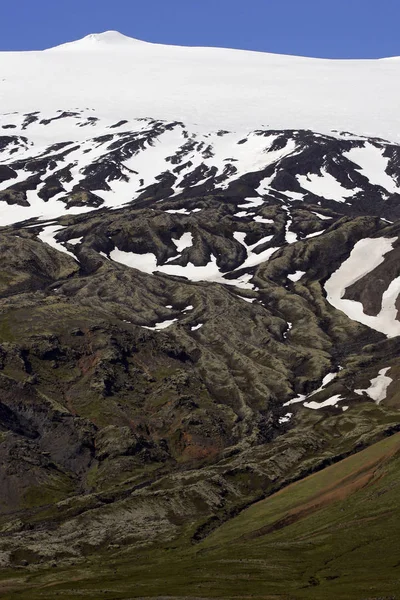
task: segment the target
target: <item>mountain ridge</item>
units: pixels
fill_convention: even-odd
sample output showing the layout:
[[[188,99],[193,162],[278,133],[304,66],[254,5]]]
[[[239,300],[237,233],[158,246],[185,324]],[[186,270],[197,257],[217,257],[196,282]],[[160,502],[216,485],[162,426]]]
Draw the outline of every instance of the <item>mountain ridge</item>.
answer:
[[[347,62],[368,61],[400,59],[400,56],[392,56],[377,58],[347,58],[343,59],[327,58],[290,54],[281,54],[267,51],[246,49],[218,46],[186,45],[182,45],[170,43],[152,42],[126,35],[117,30],[108,30],[100,32],[88,34],[81,38],[74,40],[64,42],[55,46],[44,49],[43,51],[51,50],[57,48],[61,48],[75,44],[79,45],[84,42],[104,44],[123,44],[138,43],[177,48],[192,48],[201,49],[237,51],[245,53],[248,52],[259,54],[292,58],[328,61]]]

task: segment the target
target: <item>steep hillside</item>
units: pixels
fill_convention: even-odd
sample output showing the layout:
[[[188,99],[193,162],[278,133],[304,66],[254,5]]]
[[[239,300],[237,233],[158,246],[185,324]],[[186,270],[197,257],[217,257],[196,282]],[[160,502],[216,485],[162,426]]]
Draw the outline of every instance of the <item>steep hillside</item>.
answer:
[[[174,546],[142,551],[138,556],[115,548],[105,563],[103,555],[71,569],[49,570],[40,574],[12,576],[6,572],[0,587],[10,598],[87,597],[124,598],[149,597],[192,598],[234,598],[315,599],[362,600],[368,598],[396,598],[399,590],[399,573],[400,557],[398,544],[399,530],[398,476],[400,451],[400,434],[396,434],[357,454],[289,486],[244,511],[202,542],[186,547],[181,539]]]

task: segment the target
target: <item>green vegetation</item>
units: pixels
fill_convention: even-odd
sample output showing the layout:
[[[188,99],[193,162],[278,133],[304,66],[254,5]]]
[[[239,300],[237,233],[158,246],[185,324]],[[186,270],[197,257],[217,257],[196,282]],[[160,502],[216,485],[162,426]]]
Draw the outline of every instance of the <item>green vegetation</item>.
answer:
[[[78,597],[124,599],[140,597],[257,598],[320,600],[362,600],[368,598],[396,598],[400,590],[400,508],[399,504],[400,434],[395,434],[361,452],[289,486],[276,494],[250,507],[218,529],[202,542],[194,545],[181,538],[169,547],[136,551],[117,549],[90,558],[83,564],[31,574],[2,573],[2,586],[8,590],[6,598],[37,599],[61,597],[68,600]]]

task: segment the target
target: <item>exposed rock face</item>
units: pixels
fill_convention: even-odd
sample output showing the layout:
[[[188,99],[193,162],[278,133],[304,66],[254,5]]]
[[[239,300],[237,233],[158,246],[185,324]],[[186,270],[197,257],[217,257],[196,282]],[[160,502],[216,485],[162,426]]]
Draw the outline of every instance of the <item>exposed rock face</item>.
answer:
[[[39,149],[29,141],[30,126],[45,128],[68,117],[78,126],[89,126],[80,113],[60,113],[54,120],[27,114],[21,132],[0,137],[3,163],[0,167],[0,204],[13,212],[0,234],[0,551],[2,564],[20,564],[22,546],[33,562],[79,557],[113,544],[132,545],[172,539],[189,530],[194,543],[247,504],[398,427],[399,341],[348,317],[327,302],[325,284],[364,238],[395,240],[379,264],[345,287],[345,298],[361,303],[365,315],[379,315],[386,290],[398,276],[399,148],[382,140],[367,140],[348,135],[324,136],[307,131],[257,131],[239,139],[224,130],[207,136],[190,132],[183,124],[149,120],[117,123],[106,132],[79,143],[59,139],[53,146]],[[365,392],[379,370],[389,367],[392,381],[379,407]],[[378,183],[356,161],[366,153],[378,153],[385,164]],[[258,155],[257,169],[246,166],[247,147]],[[139,161],[154,148],[158,149],[147,171]],[[220,151],[221,139],[229,150]]]

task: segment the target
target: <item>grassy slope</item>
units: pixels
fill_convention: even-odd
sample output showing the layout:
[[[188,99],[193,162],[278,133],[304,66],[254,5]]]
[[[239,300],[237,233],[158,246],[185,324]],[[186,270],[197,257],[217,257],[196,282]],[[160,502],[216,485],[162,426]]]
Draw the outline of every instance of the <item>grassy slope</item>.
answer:
[[[83,597],[116,599],[159,596],[209,598],[214,597],[235,598],[239,597],[334,600],[400,597],[400,434],[395,434],[359,453],[287,487],[269,498],[252,506],[221,527],[200,544],[193,546],[182,545],[177,547],[153,551],[148,549],[135,556],[124,553],[90,559],[84,567],[78,565],[69,571],[54,569],[45,573],[27,575],[21,572],[20,589],[14,573],[2,574],[3,598],[60,598],[69,599]]]

